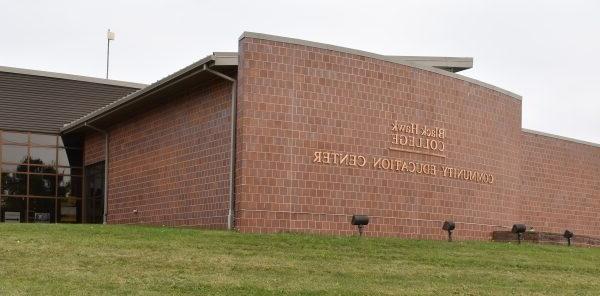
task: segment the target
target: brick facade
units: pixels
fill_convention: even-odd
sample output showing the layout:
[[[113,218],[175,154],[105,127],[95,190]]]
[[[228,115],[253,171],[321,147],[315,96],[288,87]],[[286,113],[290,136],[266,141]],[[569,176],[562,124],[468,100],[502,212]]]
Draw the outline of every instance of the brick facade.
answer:
[[[191,89],[184,93],[169,98],[169,103],[138,114],[125,121],[118,123],[110,128],[108,223],[132,223],[177,226],[198,226],[208,228],[225,228],[227,223],[229,175],[230,127],[230,82],[216,82],[212,87]],[[97,160],[100,152],[95,151],[105,143],[97,140],[96,132],[86,138],[86,163],[93,163],[92,159]]]
[[[521,122],[521,101],[484,87],[439,74],[377,59],[308,46],[250,38],[245,38],[240,41],[239,97],[239,141],[245,144],[239,147],[240,164],[237,187],[237,217],[239,230],[256,232],[287,231],[302,231],[339,234],[353,234],[357,230],[349,224],[351,214],[369,214],[372,222],[367,228],[369,235],[440,239],[446,235],[439,229],[446,218],[458,221],[457,236],[465,238],[489,238],[490,231],[498,226],[512,225],[518,218],[516,209],[520,199],[519,173]],[[351,153],[424,163],[493,172],[496,177],[494,184],[482,184],[447,178],[385,171],[364,167],[322,165],[312,161],[314,151]],[[394,121],[411,122],[447,129],[446,158],[388,150],[390,138],[389,131]]]
[[[482,83],[360,54],[297,43],[246,37],[239,42],[236,182],[235,227],[244,232],[308,232],[342,235],[356,234],[356,228],[350,225],[351,214],[368,214],[372,219],[366,230],[368,236],[396,236],[426,239],[444,239],[447,235],[440,229],[444,219],[457,222],[456,239],[490,239],[491,232],[505,230],[513,224],[523,222],[537,230],[558,232],[568,228],[582,235],[599,236],[600,186],[600,148],[592,146],[524,132],[521,127],[521,100],[511,94]],[[230,83],[222,81],[209,88],[198,88],[168,99],[168,104],[138,114],[110,127],[109,223],[128,223],[225,228],[227,215],[230,117]],[[415,124],[443,129],[444,150],[436,155],[401,151],[391,149],[394,122]],[[91,133],[85,144],[86,165],[101,159],[103,141]],[[377,160],[420,164],[421,173],[377,167]],[[465,171],[465,178],[445,174],[448,168]],[[342,155],[348,155],[342,166]]]
[[[600,148],[536,134],[526,132],[522,133],[521,188],[523,203],[520,209],[522,222],[542,231],[561,232],[568,229],[578,234],[600,237]]]
[[[84,165],[89,165],[104,161],[105,157],[105,138],[103,134],[98,132],[89,134],[85,137],[84,146]]]

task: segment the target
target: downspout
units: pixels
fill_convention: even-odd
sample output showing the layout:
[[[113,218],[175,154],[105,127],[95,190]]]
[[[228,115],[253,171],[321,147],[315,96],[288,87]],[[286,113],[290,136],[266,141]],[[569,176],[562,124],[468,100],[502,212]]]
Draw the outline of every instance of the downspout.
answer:
[[[209,72],[219,77],[232,82],[231,99],[231,141],[230,152],[229,193],[229,204],[227,226],[228,230],[234,229],[234,217],[235,195],[235,175],[236,153],[236,139],[237,117],[237,80],[217,71],[211,69],[204,65],[204,69]]]
[[[107,224],[107,220],[108,192],[108,172],[109,158],[108,160],[109,152],[109,135],[107,131],[97,128],[85,122],[84,126],[88,127],[105,135],[105,148],[104,155],[105,160],[104,177],[104,196],[103,217],[103,224]]]

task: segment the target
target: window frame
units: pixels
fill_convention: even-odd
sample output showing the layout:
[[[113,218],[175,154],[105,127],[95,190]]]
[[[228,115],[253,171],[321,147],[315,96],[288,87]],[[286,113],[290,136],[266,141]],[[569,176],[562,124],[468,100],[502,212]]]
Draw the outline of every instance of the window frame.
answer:
[[[21,222],[29,223],[35,221],[30,221],[30,199],[50,199],[54,200],[54,217],[51,222],[56,223],[60,222],[59,215],[59,204],[65,200],[69,200],[78,206],[76,216],[80,223],[85,222],[85,200],[84,196],[85,176],[84,150],[81,143],[73,143],[74,145],[65,146],[60,134],[54,134],[4,130],[0,130],[0,179],[2,179],[4,172],[4,166],[16,166],[16,173],[11,169],[5,173],[18,174],[26,178],[24,194],[3,194],[2,182],[0,182],[0,200],[7,198],[22,198],[26,201],[24,218]],[[31,189],[30,176],[41,176],[46,177],[51,176],[48,180],[54,179],[54,191],[52,195],[34,195]],[[5,145],[12,146],[26,147],[27,152],[25,160],[21,163],[5,162],[2,156]],[[31,163],[31,158],[32,148],[49,148],[54,149],[54,162],[51,164],[35,164]],[[70,177],[72,182],[77,179],[79,196],[59,196],[59,180],[66,176]],[[80,155],[80,166],[66,166],[59,163],[59,154],[62,148],[65,151],[79,151]],[[4,140],[5,133],[10,134],[25,135],[28,141],[15,142]],[[33,141],[34,136],[41,136],[42,141]],[[25,171],[18,171],[19,166],[24,166]],[[0,212],[3,212],[2,203],[0,203]],[[73,191],[73,186],[71,183],[69,191]],[[52,141],[51,137],[54,137],[54,144],[50,144]],[[35,168],[41,168],[36,171]]]

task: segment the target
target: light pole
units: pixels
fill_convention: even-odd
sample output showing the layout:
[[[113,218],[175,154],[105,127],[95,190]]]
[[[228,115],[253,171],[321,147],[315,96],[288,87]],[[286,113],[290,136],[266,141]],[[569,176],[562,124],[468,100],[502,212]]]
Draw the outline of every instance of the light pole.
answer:
[[[110,41],[114,40],[115,38],[115,33],[110,31],[110,29],[108,29],[107,36],[107,52],[106,71],[106,79],[108,79],[109,70],[109,66],[110,48]]]

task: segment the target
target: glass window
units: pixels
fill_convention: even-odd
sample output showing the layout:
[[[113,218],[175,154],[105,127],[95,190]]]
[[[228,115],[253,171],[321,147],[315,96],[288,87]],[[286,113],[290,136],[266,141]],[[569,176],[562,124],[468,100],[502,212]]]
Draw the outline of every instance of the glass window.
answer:
[[[3,164],[1,167],[1,171],[4,173],[10,173],[23,172],[27,172],[27,165],[17,165],[7,164]]]
[[[74,223],[81,222],[81,199],[74,199],[70,198],[68,199],[59,200],[59,205],[58,209],[59,213],[59,222],[64,223]]]
[[[59,167],[58,170],[58,174],[63,175],[74,175],[81,176],[83,172],[83,169],[81,168],[75,168],[63,167]]]
[[[23,133],[2,132],[2,142],[12,144],[23,144],[27,145],[28,143],[28,135]]]
[[[58,187],[58,197],[82,197],[82,192],[81,190],[82,186],[82,178],[74,176],[59,176]]]
[[[69,149],[59,148],[58,153],[58,165],[61,166],[72,166],[79,167],[83,166],[83,155],[82,150],[78,149]]]
[[[56,165],[56,148],[31,147],[30,152],[30,164],[44,165],[52,167]]]
[[[2,161],[4,162],[15,163],[27,163],[28,155],[28,147],[24,146],[4,145],[2,147]]]
[[[37,196],[55,196],[56,182],[56,175],[29,175],[29,194]]]
[[[7,132],[0,131],[0,197],[0,219],[15,222],[53,223],[57,222],[74,223],[83,221],[82,213],[83,179],[83,155],[81,139],[76,137],[68,137],[64,139],[56,135]],[[100,200],[90,207],[95,218],[90,220],[97,223],[97,207]]]
[[[58,169],[57,168],[58,174],[65,175],[71,175],[71,168],[67,167],[60,167]]]
[[[71,175],[73,175],[82,176],[83,174],[83,168],[71,168]]]
[[[56,168],[52,167],[53,166],[35,165],[30,165],[29,168],[29,172],[33,173],[44,174],[56,174]]]
[[[25,174],[10,173],[2,172],[0,179],[2,192],[2,195],[27,195],[27,175]]]
[[[71,176],[71,196],[78,197],[82,197],[83,195],[83,178],[80,176]]]
[[[2,222],[9,223],[16,223],[25,222],[26,212],[26,199],[24,198],[12,197],[8,197],[4,196],[0,198],[1,210],[1,216]]]
[[[57,144],[57,137],[54,135],[33,134],[32,134],[31,135],[31,145],[34,146],[38,145],[45,146],[54,146],[54,148]]]
[[[29,222],[40,223],[55,223],[56,204],[56,200],[52,198],[29,198],[29,211],[28,209],[29,217]]]
[[[77,148],[81,148],[82,146],[82,142],[80,138],[74,137],[68,137],[62,138],[64,137],[58,137],[58,146],[61,147]]]

